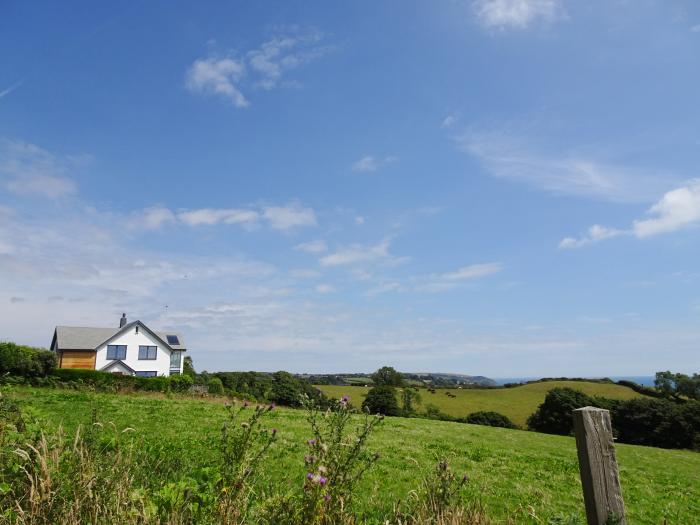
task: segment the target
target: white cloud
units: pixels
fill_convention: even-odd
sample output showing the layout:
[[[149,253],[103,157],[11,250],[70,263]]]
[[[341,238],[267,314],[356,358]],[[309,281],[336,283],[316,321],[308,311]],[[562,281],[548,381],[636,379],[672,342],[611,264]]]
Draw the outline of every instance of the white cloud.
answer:
[[[313,31],[291,35],[275,37],[265,42],[257,49],[248,52],[247,56],[250,68],[258,73],[260,77],[257,84],[267,90],[273,89],[279,84],[284,73],[290,71],[321,57],[328,52],[330,48],[317,45],[322,40],[322,34]]]
[[[484,277],[499,272],[503,270],[503,264],[496,262],[489,263],[475,264],[462,267],[453,272],[442,274],[442,279],[449,281],[460,281]]]
[[[273,229],[282,230],[286,230],[298,227],[309,226],[315,226],[317,222],[315,213],[313,209],[303,206],[295,201],[284,206],[270,206],[263,208],[263,216],[269,223]]]
[[[220,58],[209,57],[197,59],[188,70],[186,74],[186,85],[189,90],[200,93],[213,94],[224,97],[236,107],[242,108],[249,106],[249,102],[237,87],[238,82],[242,79],[246,71],[244,62],[230,57]]]
[[[366,219],[362,216],[356,216],[354,220],[356,225],[364,225],[366,221]]]
[[[687,185],[668,192],[655,204],[649,209],[648,214],[653,215],[653,218],[634,221],[633,228],[635,235],[640,238],[671,232],[693,225],[700,224],[700,179],[690,180]]]
[[[361,263],[375,262],[379,260],[389,260],[393,258],[389,252],[390,240],[385,240],[378,244],[367,246],[366,245],[354,244],[336,251],[321,258],[319,262],[323,266],[330,267],[356,264]]]
[[[299,244],[294,247],[294,250],[309,253],[321,253],[327,251],[327,245],[325,241],[321,240],[316,240]]]
[[[600,161],[577,153],[548,153],[540,151],[523,141],[503,133],[469,133],[457,138],[458,147],[477,158],[492,176],[520,182],[557,195],[569,195],[621,202],[651,202],[674,179],[667,174],[650,171],[642,168],[622,166]]]
[[[560,0],[475,0],[472,6],[479,21],[487,28],[525,28],[538,20],[549,22],[560,16],[562,12]]]
[[[587,234],[579,238],[565,237],[559,244],[559,249],[566,249],[579,248],[594,243],[626,234],[629,232],[599,225],[593,225],[588,229]]]
[[[334,287],[330,285],[326,284],[320,284],[315,287],[316,292],[320,294],[325,294],[332,293],[336,291]]]
[[[352,170],[358,172],[372,172],[376,171],[382,167],[398,160],[396,156],[389,156],[377,158],[377,157],[370,155],[366,155],[355,162],[352,166]]]
[[[443,120],[441,124],[442,129],[443,128],[451,128],[457,121],[457,117],[454,115],[447,115]]]
[[[268,91],[283,84],[283,78],[286,73],[325,55],[332,48],[319,45],[323,35],[315,31],[302,31],[296,30],[289,34],[276,36],[265,42],[258,48],[249,51],[241,55],[231,54],[224,56],[212,56],[195,60],[186,72],[185,85],[192,92],[219,96],[231,102],[235,107],[242,108],[248,107],[250,103],[243,92],[245,87],[251,88],[258,87]]]
[[[232,208],[230,209],[211,209],[205,208],[203,209],[181,211],[177,213],[177,218],[183,223],[189,226],[211,225],[222,224],[246,224],[250,225],[256,223],[260,217],[259,213],[253,210]]]
[[[700,32],[700,24],[698,24],[693,26],[689,29],[693,32]]]
[[[8,191],[20,195],[39,196],[51,199],[58,199],[76,193],[77,187],[75,183],[67,174],[70,170],[83,162],[81,157],[72,157],[59,158],[34,144],[18,141],[1,140],[0,145],[0,179]]]
[[[16,83],[1,91],[0,92],[0,99],[1,99],[13,92],[15,90],[22,85],[22,81]]]
[[[168,224],[176,222],[176,217],[174,213],[167,208],[159,206],[155,206],[143,210],[143,212],[135,214],[129,223],[129,227],[134,230],[141,228],[149,230],[153,230],[158,229]]]

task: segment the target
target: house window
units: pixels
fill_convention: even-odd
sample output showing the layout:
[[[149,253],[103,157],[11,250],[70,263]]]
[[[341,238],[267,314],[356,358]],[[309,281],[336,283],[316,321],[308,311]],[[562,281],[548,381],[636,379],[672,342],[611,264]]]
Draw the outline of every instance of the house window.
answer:
[[[173,369],[179,369],[181,365],[181,352],[176,351],[172,351],[170,357],[170,368]]]
[[[107,359],[116,360],[122,360],[126,359],[126,353],[127,345],[107,345]]]
[[[155,377],[157,376],[157,372],[155,371],[136,371],[135,374],[138,377]]]
[[[139,346],[139,353],[138,360],[156,360],[157,347],[155,346]]]

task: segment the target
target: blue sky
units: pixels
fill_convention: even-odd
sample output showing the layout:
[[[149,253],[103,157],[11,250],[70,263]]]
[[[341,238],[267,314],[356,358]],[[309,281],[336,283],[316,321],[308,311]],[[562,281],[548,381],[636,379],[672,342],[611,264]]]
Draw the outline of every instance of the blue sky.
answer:
[[[6,2],[0,10],[0,339],[47,346],[55,324],[115,326],[122,311],[155,327],[183,331],[198,370],[368,371],[387,364],[408,371],[442,371],[501,376],[650,374],[659,369],[697,372],[700,356],[700,6],[694,1],[457,0],[441,2],[149,2],[116,9],[113,3],[77,2],[69,9],[52,2]]]

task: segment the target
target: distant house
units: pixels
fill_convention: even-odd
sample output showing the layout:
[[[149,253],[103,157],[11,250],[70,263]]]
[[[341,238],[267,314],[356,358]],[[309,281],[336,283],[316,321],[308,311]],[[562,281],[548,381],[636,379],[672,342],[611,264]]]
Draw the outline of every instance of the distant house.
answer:
[[[118,328],[109,328],[56,326],[50,349],[58,355],[59,368],[73,368],[97,370],[128,375],[134,375],[143,377],[168,376],[182,373],[183,361],[183,354],[186,350],[182,336],[175,332],[155,332],[139,320],[127,323],[126,315],[122,314]]]

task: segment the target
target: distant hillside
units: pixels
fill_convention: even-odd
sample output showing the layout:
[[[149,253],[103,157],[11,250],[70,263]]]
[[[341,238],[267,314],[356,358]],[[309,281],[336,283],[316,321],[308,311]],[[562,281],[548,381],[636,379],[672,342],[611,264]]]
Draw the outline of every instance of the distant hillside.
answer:
[[[524,427],[527,419],[543,401],[548,391],[556,387],[569,387],[583,392],[588,395],[624,400],[643,396],[626,386],[602,382],[572,381],[541,381],[510,388],[488,388],[484,389],[464,388],[439,389],[432,391],[420,389],[422,400],[417,410],[424,411],[428,405],[433,405],[446,414],[456,417],[464,417],[473,412],[480,411],[495,411],[507,416],[515,423]],[[354,406],[360,406],[369,388],[354,386],[342,386],[318,385],[327,396],[339,398],[347,394]]]
[[[426,372],[424,373],[401,373],[407,384],[435,387],[441,388],[478,386],[481,387],[493,387],[498,386],[496,382],[488,377],[449,373],[436,373]],[[318,385],[355,386],[363,386],[372,385],[373,383],[369,373],[364,373],[346,374],[340,373],[338,374],[298,374],[297,376]]]

